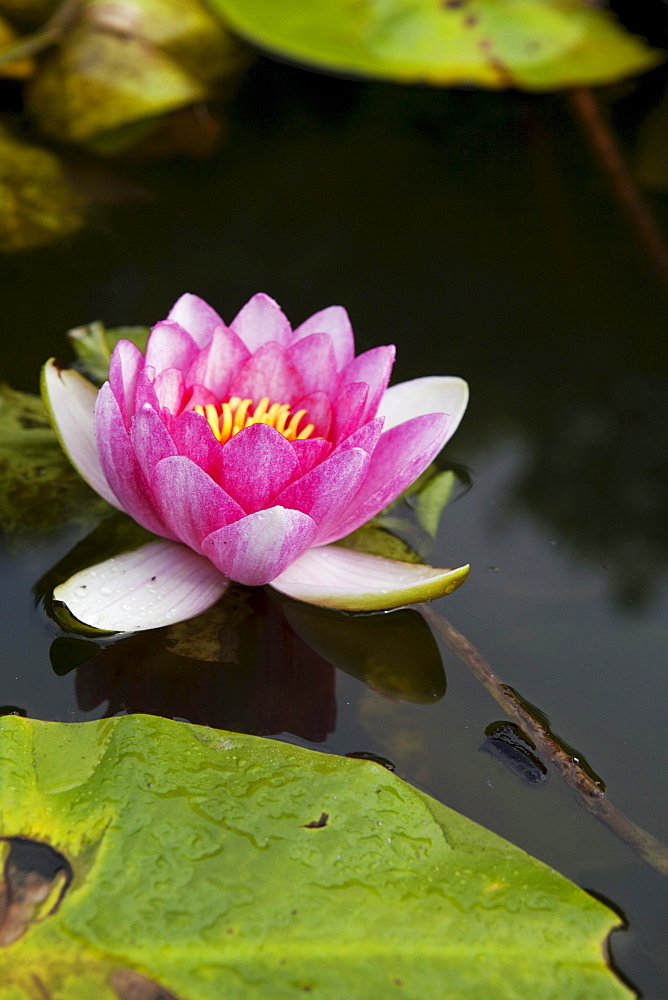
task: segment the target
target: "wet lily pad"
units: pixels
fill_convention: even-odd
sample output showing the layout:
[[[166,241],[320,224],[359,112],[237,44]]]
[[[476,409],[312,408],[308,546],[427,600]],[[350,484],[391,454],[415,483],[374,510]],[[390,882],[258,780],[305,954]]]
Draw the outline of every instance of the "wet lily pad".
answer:
[[[619,920],[611,911],[548,867],[408,785],[374,761],[334,757],[270,741],[140,715],[81,724],[43,723],[10,716],[0,719],[0,835],[12,845],[34,841],[51,851],[53,882],[39,893],[53,905],[24,913],[20,936],[0,948],[0,1000],[26,1000],[45,995],[117,1000],[135,996],[163,996],[192,1000],[277,1000],[312,993],[328,1000],[375,1000],[392,995],[439,1000],[446,994],[474,1000],[587,996],[588,1000],[619,1000],[631,994],[604,965],[602,939]],[[5,868],[9,892],[17,876]]]
[[[17,139],[0,123],[0,249],[4,252],[29,249],[46,245],[76,232],[83,225],[83,204],[70,185],[57,158],[50,152]]]
[[[366,75],[405,82],[539,90],[606,82],[646,70],[662,60],[665,55],[649,48],[645,42],[625,31],[612,15],[586,0],[419,0],[334,0],[325,4],[308,4],[300,0],[211,0],[232,27],[253,42],[284,56],[332,71]]]

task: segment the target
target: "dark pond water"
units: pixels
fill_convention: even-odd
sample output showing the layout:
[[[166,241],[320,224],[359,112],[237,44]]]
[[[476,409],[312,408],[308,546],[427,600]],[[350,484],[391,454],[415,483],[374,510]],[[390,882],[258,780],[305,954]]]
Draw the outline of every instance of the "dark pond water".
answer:
[[[228,320],[257,289],[273,295],[295,322],[333,302],[348,307],[361,348],[392,341],[398,345],[397,380],[430,373],[460,374],[471,382],[471,408],[444,457],[470,469],[474,487],[446,510],[432,561],[437,565],[473,564],[468,584],[436,606],[480,649],[505,681],[549,716],[554,730],[588,759],[618,807],[653,835],[668,842],[665,720],[668,710],[668,520],[668,447],[667,310],[651,271],[587,153],[563,98],[441,92],[341,81],[260,60],[251,72],[231,112],[227,142],[213,160],[120,167],[123,179],[140,193],[131,203],[98,211],[87,234],[64,247],[3,261],[1,374],[17,388],[36,390],[39,364],[60,348],[66,328],[97,318],[113,323],[153,323],[185,289],[206,297]],[[131,639],[101,652],[67,644],[33,601],[33,585],[80,537],[72,530],[2,557],[3,673],[0,700],[43,719],[82,720],[134,709],[273,735],[342,754],[363,751],[388,757],[403,777],[508,838],[612,903],[629,923],[612,941],[617,969],[649,1000],[663,1000],[667,980],[665,881],[587,812],[557,774],[533,783],[482,748],[487,726],[505,719],[500,709],[451,652],[442,650],[448,692],[431,698],[422,680],[404,682],[424,703],[386,697],[393,657],[376,666],[371,686],[324,661],[286,631],[281,610],[262,595],[236,597],[235,666],[192,665],[178,645],[167,650],[162,633]],[[618,104],[621,124],[633,124],[633,93]],[[668,204],[657,199],[655,208],[668,222]]]

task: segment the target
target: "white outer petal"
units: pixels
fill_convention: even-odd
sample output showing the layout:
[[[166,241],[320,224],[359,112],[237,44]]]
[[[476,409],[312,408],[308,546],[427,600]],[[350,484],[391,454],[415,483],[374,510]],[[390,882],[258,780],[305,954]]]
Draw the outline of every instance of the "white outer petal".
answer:
[[[129,632],[157,628],[195,617],[216,602],[228,587],[229,581],[206,558],[175,542],[162,540],[149,543],[137,549],[109,559],[79,572],[54,589],[54,601],[62,602],[77,620],[90,627],[111,632]]]
[[[455,376],[426,376],[392,386],[387,389],[378,407],[377,416],[385,417],[384,432],[389,429],[414,417],[435,413],[446,413],[450,415],[450,423],[448,429],[448,440],[454,434],[467,407],[469,395],[468,384],[462,379]]]
[[[95,436],[94,410],[98,391],[87,379],[74,370],[59,368],[51,358],[42,369],[42,397],[52,423],[62,446],[72,464],[86,482],[101,496],[118,509],[123,509],[110,487],[101,467]]]
[[[437,598],[450,593],[462,584],[468,575],[469,566],[456,569],[440,569],[420,564],[411,564],[351,550],[336,545],[326,545],[310,549],[272,582],[272,587],[286,595],[310,604],[342,610],[357,611],[385,610]]]

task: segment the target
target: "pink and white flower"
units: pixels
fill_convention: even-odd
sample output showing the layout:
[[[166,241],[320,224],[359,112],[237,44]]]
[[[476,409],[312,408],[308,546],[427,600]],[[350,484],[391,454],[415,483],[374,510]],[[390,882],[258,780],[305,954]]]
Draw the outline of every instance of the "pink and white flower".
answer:
[[[54,593],[81,622],[112,631],[130,631],[162,625],[200,613],[223,593],[230,580],[250,585],[272,584],[279,591],[307,602],[346,609],[378,610],[440,596],[462,583],[468,569],[448,570],[396,562],[331,545],[372,518],[418,477],[454,432],[466,407],[467,384],[457,377],[425,377],[388,388],[395,348],[381,346],[355,357],[352,328],[344,308],[322,309],[294,330],[276,303],[263,293],[253,296],[228,327],[211,307],[195,295],[185,294],[152,330],[145,355],[130,341],[120,341],[112,354],[109,379],[99,391],[78,373],[48,362],[43,377],[44,397],[64,449],[84,479],[105,499],[163,539],[79,573]]]

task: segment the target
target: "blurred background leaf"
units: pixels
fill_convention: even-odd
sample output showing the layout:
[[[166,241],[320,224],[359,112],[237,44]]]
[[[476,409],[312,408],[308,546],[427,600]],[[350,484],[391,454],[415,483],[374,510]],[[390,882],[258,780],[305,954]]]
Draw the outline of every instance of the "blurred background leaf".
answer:
[[[72,188],[56,156],[48,151],[18,139],[0,123],[0,249],[7,251],[30,249],[42,246],[75,233],[83,224],[83,201]]]
[[[402,82],[543,90],[608,82],[649,69],[665,56],[623,29],[611,14],[586,0],[376,0],[331,0],[326,4],[310,4],[300,0],[211,0],[212,5],[247,39],[278,54],[331,71],[368,75]]]

